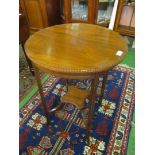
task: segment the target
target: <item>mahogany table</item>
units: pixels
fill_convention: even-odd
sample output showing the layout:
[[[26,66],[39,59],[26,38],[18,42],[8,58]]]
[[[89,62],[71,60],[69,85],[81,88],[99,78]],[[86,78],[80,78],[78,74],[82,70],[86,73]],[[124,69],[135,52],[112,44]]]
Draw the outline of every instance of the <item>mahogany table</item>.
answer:
[[[43,72],[49,73],[55,76],[67,79],[92,79],[91,92],[89,106],[89,112],[87,128],[87,138],[90,132],[92,124],[94,109],[97,87],[99,75],[104,75],[104,82],[102,86],[102,94],[104,90],[107,74],[107,72],[123,60],[127,53],[128,47],[126,42],[118,33],[103,27],[95,25],[90,24],[78,23],[72,23],[68,24],[63,24],[50,27],[44,29],[37,32],[32,36],[28,39],[25,45],[25,50],[28,57],[32,62],[34,66],[35,70],[35,74],[37,81],[45,113],[46,113],[47,121],[49,124],[49,113],[46,106],[42,88],[41,81],[38,70],[45,71]]]

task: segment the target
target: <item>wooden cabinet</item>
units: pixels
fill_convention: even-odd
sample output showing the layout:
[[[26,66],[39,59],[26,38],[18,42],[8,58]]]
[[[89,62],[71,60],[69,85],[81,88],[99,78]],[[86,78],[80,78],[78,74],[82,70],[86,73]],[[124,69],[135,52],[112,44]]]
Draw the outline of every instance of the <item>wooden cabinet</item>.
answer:
[[[21,13],[26,15],[30,30],[31,34],[32,33],[46,27],[60,23],[59,12],[59,1],[57,0],[20,0],[20,13]]]
[[[21,44],[23,51],[25,55],[25,57],[29,66],[30,72],[31,70],[32,75],[34,75],[34,73],[31,61],[30,61],[25,52],[24,45],[25,42],[28,38],[30,34],[29,32],[29,28],[27,20],[25,16],[26,15],[19,15],[19,44]],[[22,11],[21,9],[20,11]]]
[[[123,35],[134,36],[135,36],[135,0],[119,0],[116,16],[114,27],[114,30],[118,32]]]
[[[116,1],[112,0],[60,0],[60,5],[61,21],[64,23],[80,22],[87,23],[97,24],[108,27],[110,22],[111,15],[113,10],[114,2]]]

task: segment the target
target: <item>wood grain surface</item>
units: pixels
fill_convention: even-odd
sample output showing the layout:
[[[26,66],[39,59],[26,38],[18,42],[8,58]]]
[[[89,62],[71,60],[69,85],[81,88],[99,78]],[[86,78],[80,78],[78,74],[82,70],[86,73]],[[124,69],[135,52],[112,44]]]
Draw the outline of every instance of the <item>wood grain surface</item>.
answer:
[[[57,75],[62,75],[70,76],[79,74],[79,76],[90,75],[97,73],[104,72],[110,69],[122,61],[126,55],[128,50],[128,47],[126,42],[118,33],[103,27],[95,25],[90,24],[78,23],[72,23],[68,24],[63,24],[50,27],[43,29],[36,33],[28,39],[25,45],[26,54],[33,63],[37,67],[45,72]],[[122,55],[118,55],[118,51],[122,51]]]

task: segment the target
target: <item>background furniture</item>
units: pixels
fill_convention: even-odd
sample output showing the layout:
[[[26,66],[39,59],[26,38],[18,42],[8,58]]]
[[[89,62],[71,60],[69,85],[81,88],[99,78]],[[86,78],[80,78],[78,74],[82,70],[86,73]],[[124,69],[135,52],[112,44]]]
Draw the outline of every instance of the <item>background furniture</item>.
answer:
[[[134,36],[135,36],[135,0],[119,0],[116,16],[114,27],[114,30],[118,32],[123,35]]]
[[[19,0],[19,4],[20,12],[26,16],[28,23],[30,31],[30,33],[34,33],[34,32],[46,27],[58,24],[65,23],[88,23],[97,24],[106,27],[108,27],[110,22],[111,17],[115,1],[116,0]],[[119,0],[117,12],[114,26],[114,30],[118,32],[123,35],[125,35],[134,36],[135,26],[135,9],[134,0]]]
[[[29,66],[30,72],[31,70],[32,75],[34,75],[34,72],[31,61],[30,61],[25,52],[24,46],[25,42],[28,38],[30,34],[29,32],[29,28],[27,20],[25,16],[23,15],[19,15],[19,42],[22,46],[23,50],[24,53]]]
[[[78,23],[72,24],[64,24],[51,27],[45,29],[36,33],[32,37],[28,39],[25,45],[26,53],[35,66],[35,74],[37,81],[42,101],[42,104],[47,117],[47,123],[50,124],[49,116],[49,112],[47,108],[43,93],[39,71],[40,69],[44,72],[52,74],[52,75],[66,79],[81,79],[79,80],[88,79],[92,79],[90,95],[89,100],[89,107],[87,129],[87,141],[89,136],[93,123],[95,100],[96,99],[98,80],[100,75],[104,75],[104,79],[106,79],[108,71],[120,62],[126,56],[128,49],[127,43],[123,39],[119,34],[115,32],[102,27],[90,24]],[[104,84],[102,86],[102,94],[104,94],[105,80],[104,80]],[[81,99],[78,103],[77,107],[81,107]],[[84,98],[88,93],[79,92],[82,93]],[[76,90],[74,93],[69,92],[71,95],[76,94]],[[68,95],[65,99],[69,99]],[[71,99],[75,99],[73,95]],[[76,104],[76,100],[70,102],[74,102]],[[71,91],[75,89],[70,89]]]
[[[109,26],[111,16],[114,4],[114,0],[60,0],[60,6],[61,22],[64,23],[80,22],[87,23],[98,24],[107,27]]]
[[[30,30],[30,33],[33,33],[43,28],[60,23],[59,12],[59,0],[19,0],[19,3],[20,13],[24,14],[26,16]]]

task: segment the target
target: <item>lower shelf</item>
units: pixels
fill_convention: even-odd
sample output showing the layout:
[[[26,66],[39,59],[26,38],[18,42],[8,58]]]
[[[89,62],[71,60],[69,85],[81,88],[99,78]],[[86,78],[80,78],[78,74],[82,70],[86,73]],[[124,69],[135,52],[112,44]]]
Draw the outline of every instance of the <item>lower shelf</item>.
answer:
[[[65,95],[61,97],[61,102],[66,103],[70,103],[74,105],[79,109],[82,109],[84,106],[84,102],[86,98],[86,96],[87,98],[90,92],[89,91],[80,89],[73,86],[68,86],[68,90],[66,94]]]

